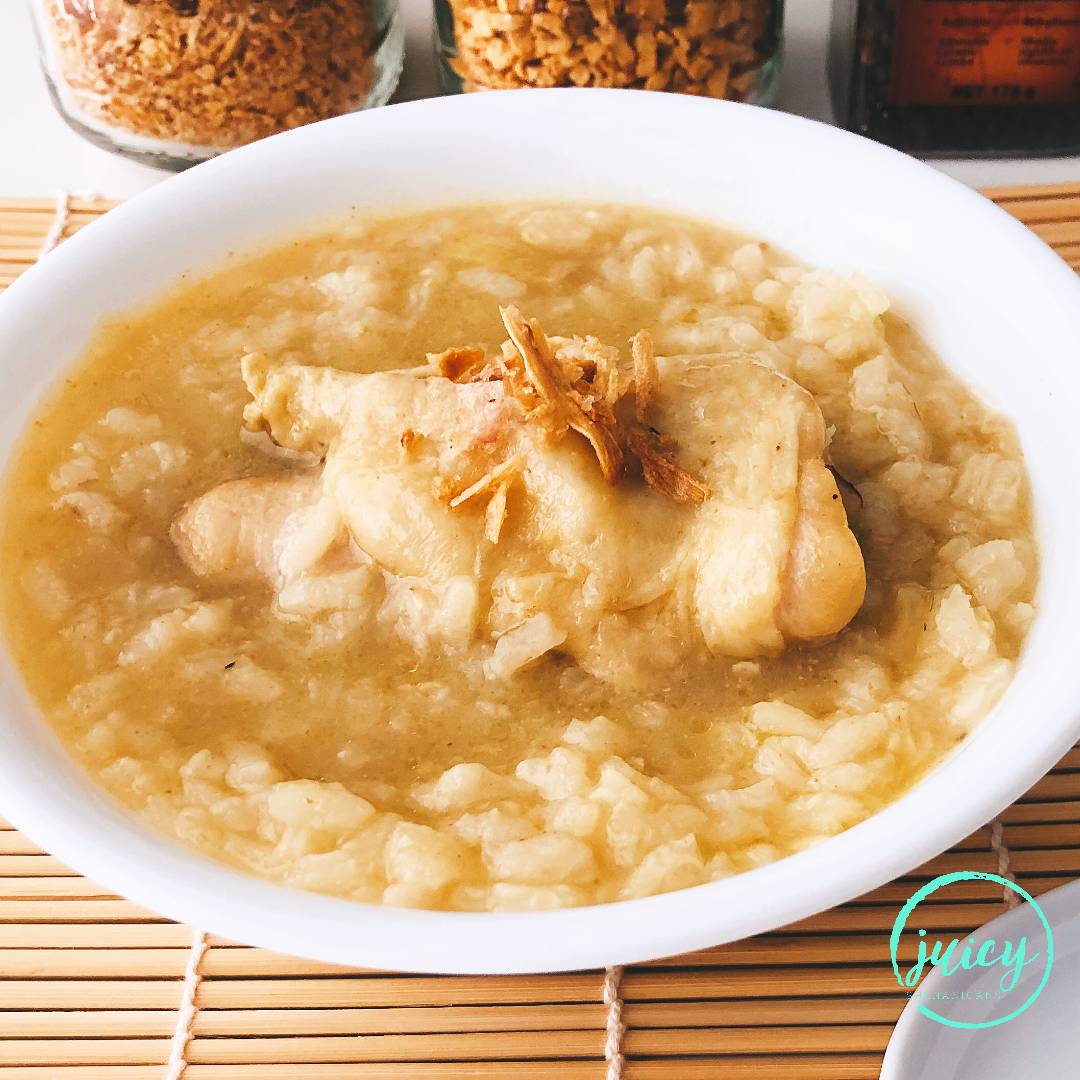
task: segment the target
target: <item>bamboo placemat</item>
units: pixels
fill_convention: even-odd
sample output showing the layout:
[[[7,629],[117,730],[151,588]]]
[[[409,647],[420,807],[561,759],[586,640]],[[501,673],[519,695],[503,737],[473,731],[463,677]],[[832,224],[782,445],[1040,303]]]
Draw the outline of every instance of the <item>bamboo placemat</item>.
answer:
[[[184,991],[196,989],[183,1080],[600,1080],[612,1074],[604,1052],[620,1006],[625,1080],[874,1080],[894,1023],[906,1002],[889,967],[888,934],[899,907],[922,880],[957,869],[1004,872],[1038,895],[1080,875],[1080,745],[1018,803],[950,851],[904,877],[841,907],[774,933],[676,958],[627,968],[618,985],[601,971],[514,977],[420,977],[348,969],[291,958],[213,938],[199,959],[197,986],[188,971],[194,934],[79,877],[0,821],[0,1080],[164,1080]],[[88,198],[0,200],[0,288],[9,284],[45,250],[105,212],[111,204]],[[1074,268],[1080,269],[1080,184],[991,190],[988,194],[1053,245]],[[949,889],[953,900],[919,907],[926,927],[962,936],[1004,910],[1004,897],[991,882],[967,882]]]

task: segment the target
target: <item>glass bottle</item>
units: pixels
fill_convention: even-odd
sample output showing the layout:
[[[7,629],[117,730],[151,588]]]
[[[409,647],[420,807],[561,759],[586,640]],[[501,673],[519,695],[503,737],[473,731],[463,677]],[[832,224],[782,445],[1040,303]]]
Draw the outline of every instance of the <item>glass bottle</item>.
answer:
[[[1080,0],[834,0],[829,70],[835,112],[841,125],[887,144],[923,155],[1052,155],[1080,150]]]

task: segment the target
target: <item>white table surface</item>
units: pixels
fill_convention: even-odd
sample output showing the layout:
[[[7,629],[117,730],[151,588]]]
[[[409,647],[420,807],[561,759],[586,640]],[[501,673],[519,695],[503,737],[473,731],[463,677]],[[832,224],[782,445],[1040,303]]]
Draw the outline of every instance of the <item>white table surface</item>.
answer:
[[[55,194],[59,192],[95,193],[117,198],[127,197],[153,184],[168,174],[127,161],[94,147],[71,132],[55,113],[40,76],[26,0],[0,0],[0,196]],[[831,119],[824,72],[829,0],[787,0],[786,61],[779,105],[789,111],[820,119]],[[956,178],[974,186],[1045,182],[1080,181],[1080,157],[1003,160],[938,160],[934,164]],[[396,100],[424,97],[437,93],[432,54],[430,24],[431,0],[401,0],[405,15],[407,42],[405,73]]]

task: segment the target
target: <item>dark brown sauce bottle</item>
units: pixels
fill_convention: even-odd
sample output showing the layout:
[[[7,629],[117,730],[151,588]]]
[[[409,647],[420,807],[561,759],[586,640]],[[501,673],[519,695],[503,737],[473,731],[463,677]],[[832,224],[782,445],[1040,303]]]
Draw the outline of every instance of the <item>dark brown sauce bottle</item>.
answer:
[[[945,154],[998,156],[1066,154],[1080,150],[1080,0],[834,0],[829,69],[836,118],[844,127],[890,145],[924,155]]]

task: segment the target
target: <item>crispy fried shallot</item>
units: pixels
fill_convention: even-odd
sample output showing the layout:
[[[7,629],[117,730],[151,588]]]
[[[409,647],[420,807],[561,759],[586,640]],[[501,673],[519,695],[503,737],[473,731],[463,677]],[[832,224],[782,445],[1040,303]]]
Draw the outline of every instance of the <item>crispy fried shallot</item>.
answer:
[[[631,340],[631,348],[634,365],[634,384],[635,414],[639,423],[645,424],[648,409],[658,397],[660,389],[660,377],[652,337],[646,330],[639,330]]]
[[[497,544],[500,538],[503,524],[507,513],[507,501],[509,489],[514,476],[508,475],[499,482],[485,510],[485,537],[491,544]]]
[[[520,469],[521,465],[520,457],[516,455],[495,466],[476,481],[461,491],[449,500],[450,508],[455,509],[477,496],[495,487],[505,478],[509,477]]]
[[[580,379],[590,383],[594,394],[609,406],[614,407],[621,395],[620,374],[616,357],[612,356],[613,350],[607,349],[596,337],[588,336],[578,342],[582,354]]]
[[[710,491],[705,485],[677,463],[674,458],[675,445],[653,428],[636,423],[627,426],[623,432],[623,441],[628,453],[637,459],[641,466],[643,477],[649,486],[678,502],[700,505],[709,497]]]
[[[456,383],[475,381],[475,377],[484,369],[487,359],[483,349],[477,346],[460,346],[446,349],[439,353],[427,353],[428,362],[438,374]]]
[[[554,420],[553,434],[557,437],[568,427],[583,435],[592,445],[605,479],[616,484],[622,475],[623,455],[614,430],[614,418],[588,386],[584,392],[581,384],[573,385],[569,383],[544,334],[535,319],[527,321],[515,306],[500,307],[500,313],[511,340],[521,358],[525,374],[545,410]]]
[[[605,479],[614,485],[622,479],[627,461],[636,462],[647,485],[677,502],[699,504],[709,497],[709,488],[676,462],[676,444],[647,423],[647,412],[660,396],[661,380],[651,335],[642,329],[632,338],[633,376],[622,379],[614,350],[606,349],[596,338],[574,339],[575,360],[559,356],[535,319],[526,319],[515,306],[499,308],[509,339],[502,346],[500,356],[492,361],[477,347],[459,347],[428,355],[428,361],[438,373],[460,384],[498,378],[532,421],[541,426],[550,440],[560,439],[571,429],[589,441]],[[497,543],[505,517],[507,488],[522,464],[516,457],[499,465],[449,499],[453,509],[482,493],[495,489],[488,505],[485,530],[490,541]],[[632,393],[633,419],[622,419],[618,406]]]

